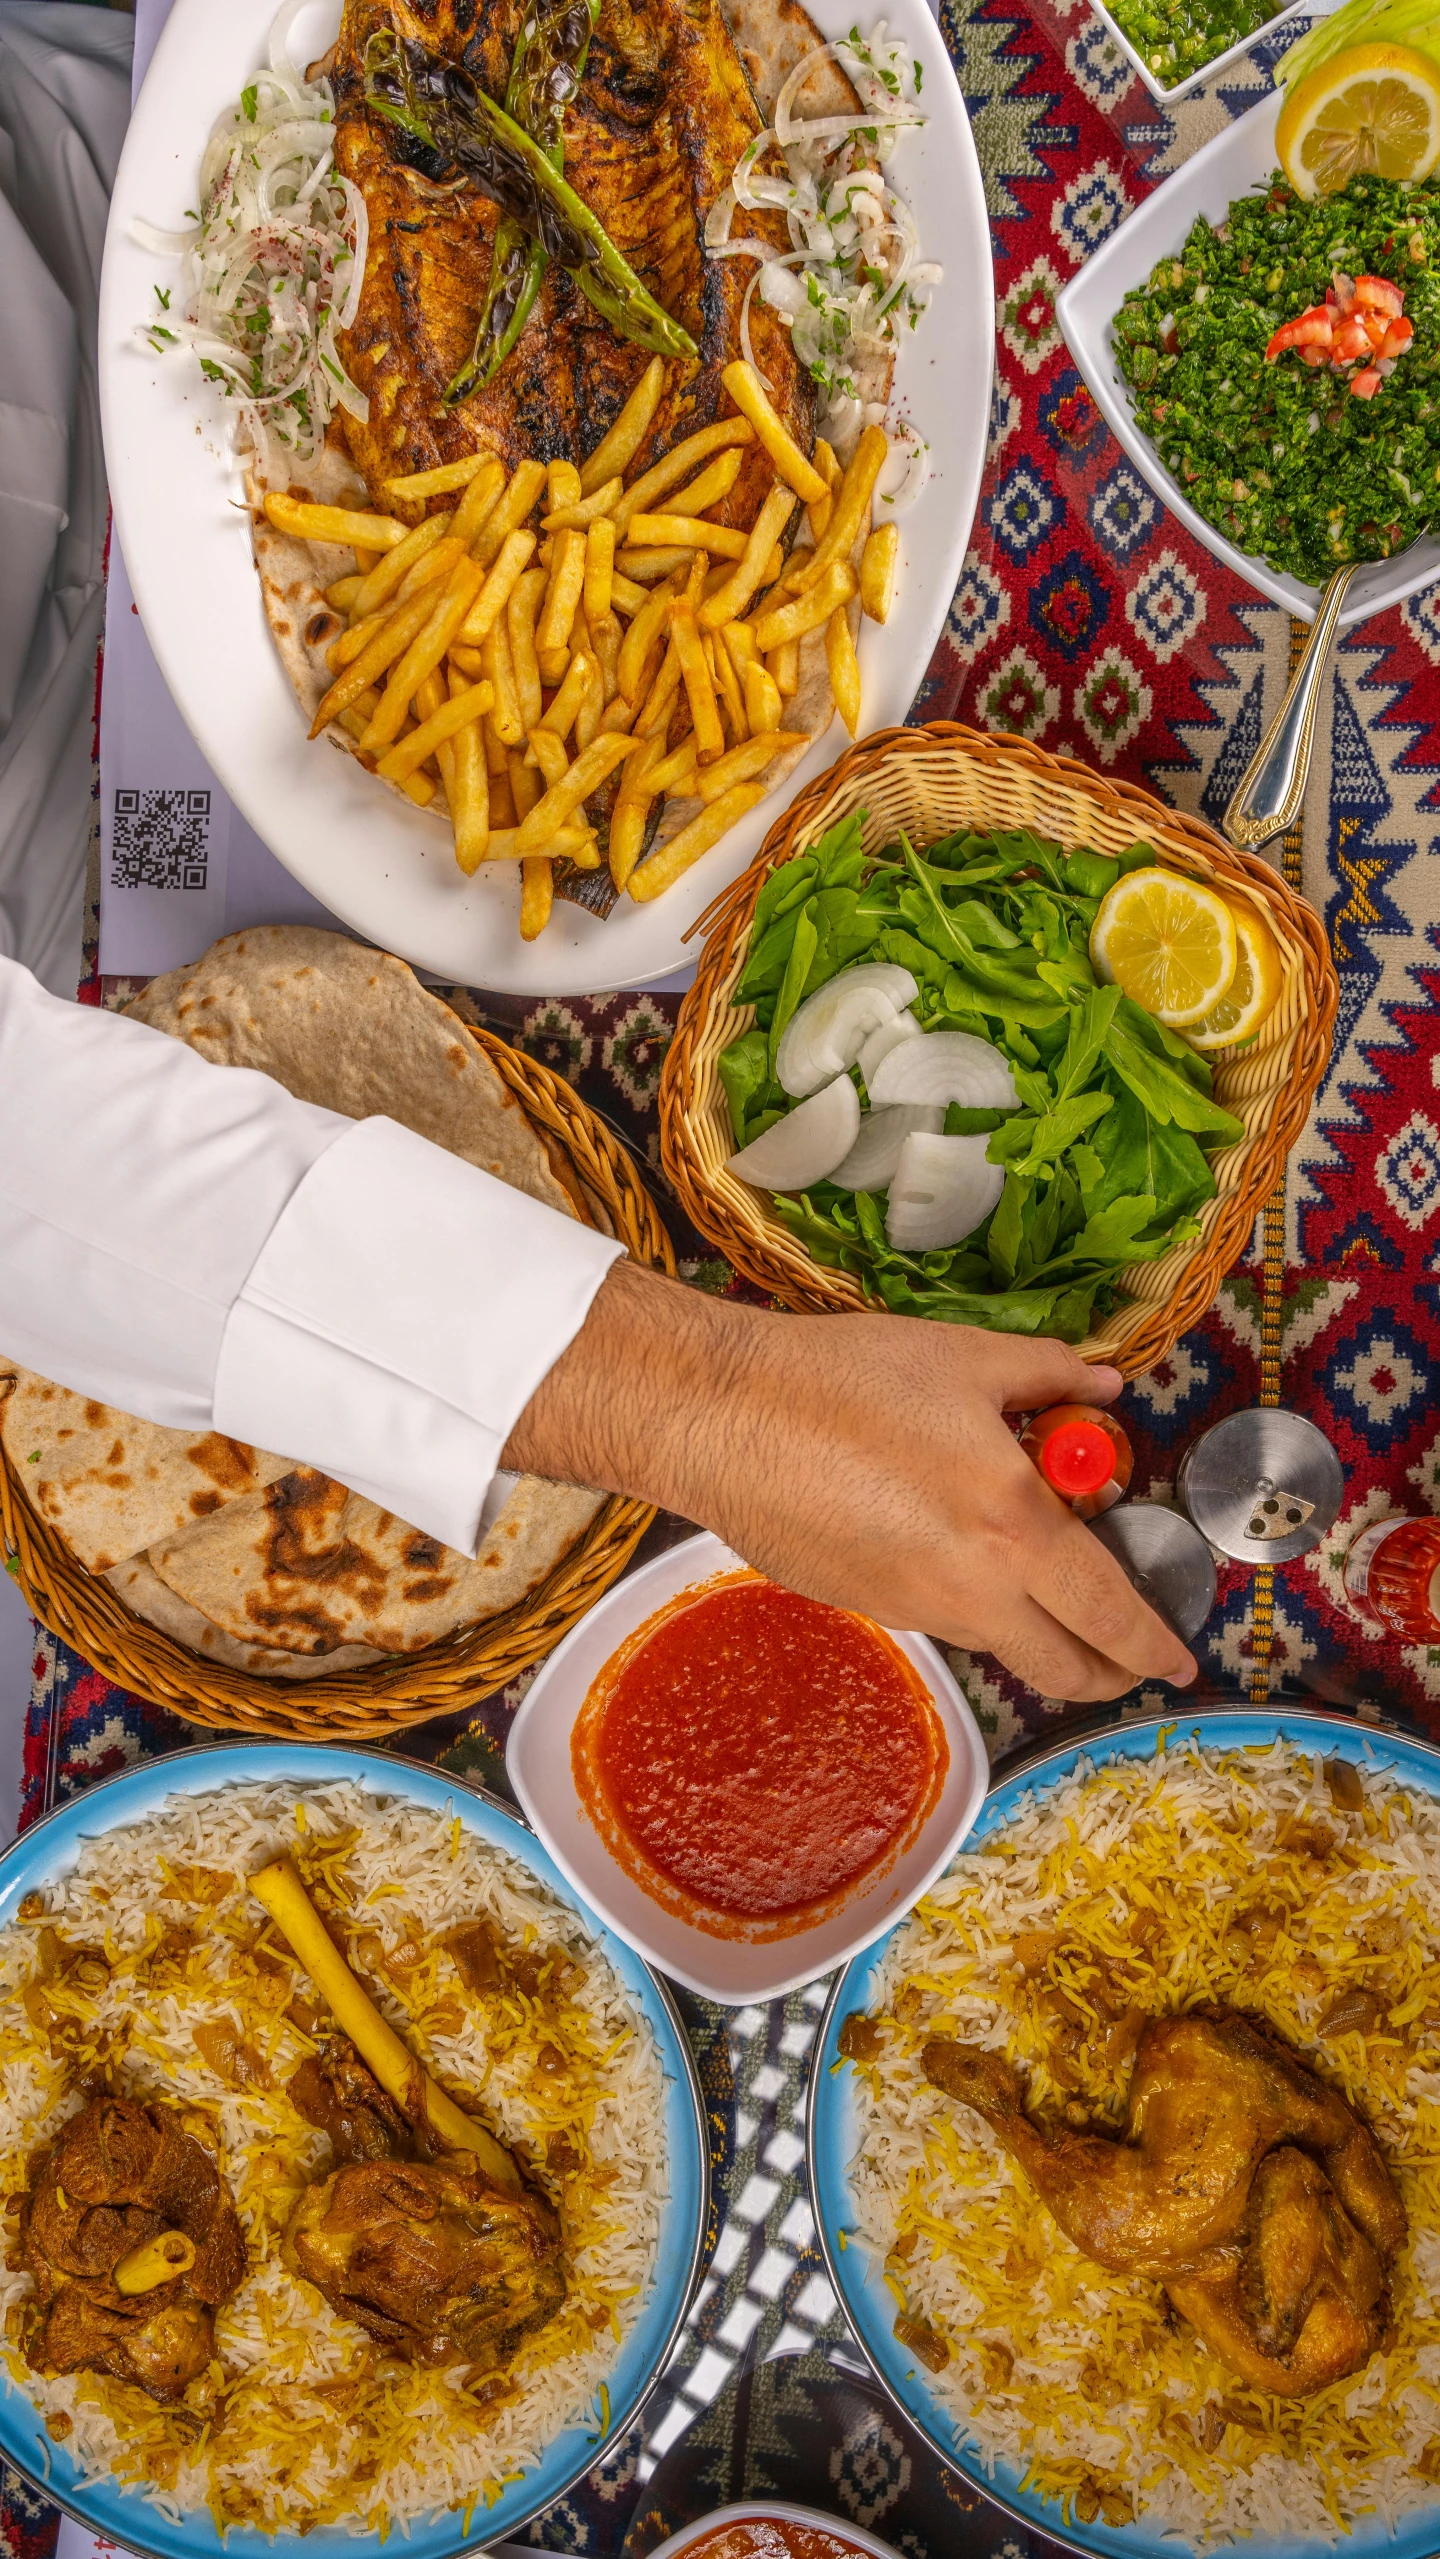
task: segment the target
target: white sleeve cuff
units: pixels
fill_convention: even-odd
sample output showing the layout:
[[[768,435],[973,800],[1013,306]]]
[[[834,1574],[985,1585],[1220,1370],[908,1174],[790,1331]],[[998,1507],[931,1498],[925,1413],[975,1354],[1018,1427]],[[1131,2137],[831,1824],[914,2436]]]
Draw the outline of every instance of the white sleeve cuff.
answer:
[[[579,1330],[606,1272],[624,1248],[383,1118],[370,1118],[336,1139],[305,1174],[270,1232],[228,1316],[214,1376],[214,1429],[254,1445],[304,1453],[307,1462],[462,1553],[475,1553],[488,1489],[510,1432],[538,1384]]]

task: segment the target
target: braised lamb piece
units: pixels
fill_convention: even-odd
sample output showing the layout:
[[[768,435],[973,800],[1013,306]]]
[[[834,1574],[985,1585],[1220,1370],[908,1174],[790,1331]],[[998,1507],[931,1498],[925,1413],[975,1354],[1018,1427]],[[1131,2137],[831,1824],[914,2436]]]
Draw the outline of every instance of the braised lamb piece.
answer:
[[[1391,2318],[1388,2274],[1407,2231],[1404,2209],[1374,2136],[1341,2097],[1243,2016],[1219,2008],[1149,2022],[1139,2040],[1122,2132],[1047,2130],[1029,2116],[1020,2077],[1002,2057],[968,2044],[935,2037],[922,2050],[922,2067],[929,2082],[988,2122],[1078,2249],[1113,2271],[1154,2277],[1211,2348],[1256,2388],[1302,2397],[1362,2368],[1387,2339]]]
[[[294,2270],[315,2284],[334,2308],[394,2354],[421,2364],[467,2363],[484,2373],[504,2363],[523,2336],[545,2324],[563,2303],[567,2288],[558,2218],[544,2197],[528,2184],[510,2194],[471,2156],[416,2157],[423,2140],[346,2041],[337,2035],[293,2075],[287,2091],[301,2113],[330,2137],[336,2172],[305,2192],[288,2227],[285,2250]]]
[[[214,2312],[237,2288],[245,2272],[245,2248],[239,2219],[213,2159],[166,2104],[105,2093],[94,2098],[33,2160],[20,2223],[20,2255],[36,2284],[27,2352],[36,2370],[66,2373],[86,2366],[138,2384],[159,2400],[174,2400],[206,2369],[214,2353]]]

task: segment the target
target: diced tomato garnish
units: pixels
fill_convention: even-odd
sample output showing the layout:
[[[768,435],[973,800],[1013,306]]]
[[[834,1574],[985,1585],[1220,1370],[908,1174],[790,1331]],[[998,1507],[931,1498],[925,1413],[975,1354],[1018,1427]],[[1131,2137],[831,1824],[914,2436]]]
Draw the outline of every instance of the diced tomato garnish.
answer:
[[[1401,289],[1387,278],[1362,274],[1355,282],[1355,302],[1360,309],[1383,313],[1389,316],[1398,316],[1402,310],[1404,297]]]
[[[1333,321],[1331,312],[1322,305],[1313,307],[1295,319],[1284,323],[1273,335],[1266,349],[1266,362],[1275,362],[1283,352],[1295,347],[1318,346],[1328,353],[1332,345]]]
[[[1328,366],[1331,361],[1330,354],[1325,347],[1317,345],[1301,346],[1297,351],[1303,364],[1315,369]]]
[[[1406,351],[1414,337],[1413,323],[1403,315],[1390,320],[1379,352],[1383,359],[1393,359]]]
[[[1365,320],[1356,312],[1341,321],[1333,333],[1332,354],[1336,363],[1348,363],[1360,360],[1368,361],[1376,345],[1369,333]]]
[[[1381,386],[1383,377],[1375,367],[1368,367],[1352,376],[1349,386],[1350,395],[1364,399],[1373,398]]]

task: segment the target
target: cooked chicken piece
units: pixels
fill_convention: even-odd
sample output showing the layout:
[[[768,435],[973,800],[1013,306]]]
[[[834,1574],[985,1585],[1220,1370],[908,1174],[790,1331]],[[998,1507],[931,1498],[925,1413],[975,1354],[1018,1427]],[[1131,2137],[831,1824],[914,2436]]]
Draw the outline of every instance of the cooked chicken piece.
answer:
[[[1305,2396],[1359,2370],[1384,2343],[1391,2322],[1385,2267],[1372,2244],[1349,2217],[1321,2168],[1304,2152],[1284,2145],[1266,2155],[1256,2171],[1246,2218],[1237,2245],[1215,2253],[1214,2268],[1166,2279],[1170,2300],[1224,2360],[1253,2386],[1284,2395]]]
[[[567,2290],[557,2216],[533,2189],[514,2197],[494,2185],[474,2161],[452,2158],[430,2162],[373,2160],[347,2166],[303,2196],[287,2232],[286,2253],[296,2272],[312,2281],[335,2309],[396,2355],[423,2364],[465,2362],[489,2370],[506,2360],[522,2337],[551,2319]]]
[[[386,2094],[347,2039],[336,2034],[325,2043],[319,2054],[306,2059],[287,2082],[287,2094],[304,2119],[328,2135],[337,2165],[403,2155],[415,2146],[415,2134],[399,2106]]]
[[[246,2265],[241,2226],[215,2163],[168,2106],[107,2094],[94,2098],[33,2161],[20,2227],[21,2258],[35,2279],[38,2322],[28,2342],[30,2360],[38,2370],[67,2371],[88,2367],[136,2382],[159,2399],[174,2398],[205,2369],[213,2353],[213,2312],[240,2284]],[[116,2269],[139,2248],[167,2233],[179,2233],[194,2246],[193,2261],[172,2277],[139,2292],[126,2292],[114,2280]]]
[[[366,197],[370,248],[357,318],[337,342],[349,373],[371,401],[368,425],[342,416],[344,437],[379,506],[391,508],[384,481],[493,446],[510,468],[523,457],[584,459],[596,447],[651,359],[645,348],[620,336],[553,264],[517,345],[490,385],[448,409],[442,394],[470,354],[488,280],[497,209],[469,180],[425,175],[424,153],[364,104],[364,56],[369,37],[382,28],[464,67],[489,95],[503,99],[521,11],[516,0],[347,0],[334,56],[337,166]],[[729,409],[719,372],[739,354],[738,310],[753,269],[748,260],[705,258],[703,219],[763,123],[717,0],[607,0],[593,35],[581,90],[564,115],[565,175],[665,310],[690,330],[701,361],[671,361],[660,407],[635,468]],[[813,441],[813,394],[785,328],[756,294],[750,305],[751,343],[783,418],[807,453]],[[749,525],[773,477],[762,449],[756,444],[715,520]],[[744,215],[745,232],[789,247],[783,216],[764,211]]]
[[[946,2039],[931,2039],[921,2063],[931,2083],[981,2114],[1018,2162],[1062,2227],[1084,2253],[1116,2272],[1156,2277],[1219,2353],[1275,2390],[1301,2396],[1362,2365],[1382,2341],[1389,2322],[1387,2270],[1407,2231],[1404,2210],[1372,2133],[1333,2090],[1234,2011],[1214,2011],[1150,2022],[1139,2040],[1123,2133],[1047,2131],[1027,2116],[1019,2075],[1001,2057]]]

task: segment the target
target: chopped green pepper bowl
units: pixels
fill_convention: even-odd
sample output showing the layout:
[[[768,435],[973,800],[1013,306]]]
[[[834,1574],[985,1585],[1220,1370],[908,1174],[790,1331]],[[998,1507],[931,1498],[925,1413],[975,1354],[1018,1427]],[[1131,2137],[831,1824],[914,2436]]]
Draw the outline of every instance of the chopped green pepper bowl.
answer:
[[[891,961],[910,971],[919,988],[913,1009],[924,1030],[963,1031],[994,1044],[1008,1062],[1019,1101],[1010,1111],[947,1109],[945,1134],[988,1134],[987,1159],[1005,1170],[999,1205],[959,1246],[909,1255],[886,1240],[886,1194],[844,1191],[825,1181],[799,1196],[773,1195],[772,1211],[818,1262],[854,1273],[866,1294],[901,1313],[1079,1342],[1113,1302],[1119,1273],[1199,1234],[1196,1211],[1216,1193],[1207,1153],[1242,1138],[1245,1125],[1214,1100],[1209,1063],[1114,986],[1099,985],[1086,946],[1102,896],[1122,871],[1157,861],[1153,848],[1138,841],[1118,858],[1062,848],[1029,832],[955,833],[918,851],[904,834],[867,857],[858,810],[771,872],[756,903],[748,954],[731,1003],[754,1007],[754,1023],[724,1048],[717,1062],[738,1151],[796,1107],[774,1075],[780,1037],[802,1000],[859,959]]]

